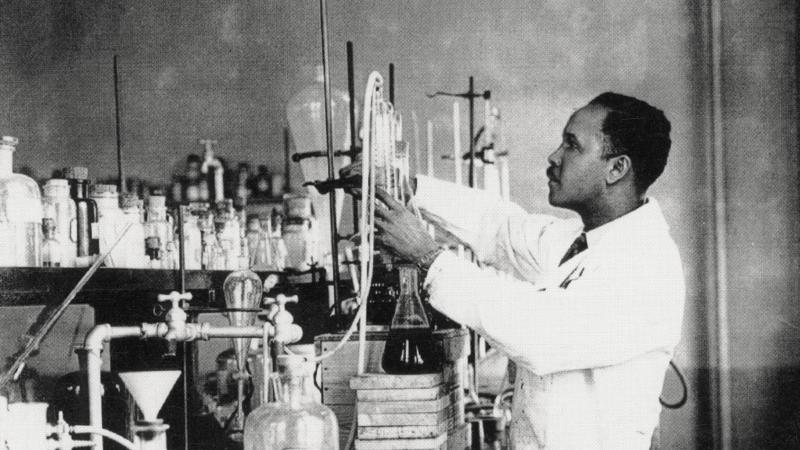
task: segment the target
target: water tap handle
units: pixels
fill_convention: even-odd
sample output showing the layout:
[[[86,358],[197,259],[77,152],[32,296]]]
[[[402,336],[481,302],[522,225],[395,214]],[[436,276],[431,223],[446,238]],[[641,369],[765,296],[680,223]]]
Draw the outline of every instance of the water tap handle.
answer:
[[[285,309],[286,303],[298,303],[298,295],[288,296],[280,294],[273,298],[268,298],[266,303],[271,305],[268,317],[274,326],[275,332],[274,338],[276,342],[289,343],[296,342],[302,338],[302,328],[293,323],[293,315]]]
[[[285,310],[285,307],[286,303],[298,303],[299,301],[298,296],[296,295],[291,296],[287,296],[283,294],[278,294],[275,300],[276,302],[279,306],[281,310]]]
[[[193,295],[189,292],[182,293],[175,291],[173,291],[168,294],[158,294],[157,299],[160,302],[171,302],[172,307],[167,313],[166,318],[167,322],[181,321],[185,322],[187,318],[187,315],[180,305],[180,301],[183,300],[190,301]]]

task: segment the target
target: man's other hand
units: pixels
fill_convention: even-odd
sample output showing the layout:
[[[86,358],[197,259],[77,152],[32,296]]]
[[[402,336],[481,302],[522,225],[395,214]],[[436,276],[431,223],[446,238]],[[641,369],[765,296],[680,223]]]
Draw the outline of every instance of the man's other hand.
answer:
[[[415,263],[431,252],[438,249],[438,245],[429,235],[424,224],[407,208],[382,189],[378,188],[376,192],[376,198],[384,204],[376,203],[375,214],[375,224],[378,232],[375,236],[381,244],[402,259]]]

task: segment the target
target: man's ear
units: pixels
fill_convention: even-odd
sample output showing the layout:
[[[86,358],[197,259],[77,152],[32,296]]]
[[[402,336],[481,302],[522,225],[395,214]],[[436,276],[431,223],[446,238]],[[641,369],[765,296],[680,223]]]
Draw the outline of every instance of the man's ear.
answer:
[[[632,171],[632,163],[629,155],[624,155],[613,156],[608,159],[608,170],[606,178],[607,185],[612,185],[623,179],[626,175]]]

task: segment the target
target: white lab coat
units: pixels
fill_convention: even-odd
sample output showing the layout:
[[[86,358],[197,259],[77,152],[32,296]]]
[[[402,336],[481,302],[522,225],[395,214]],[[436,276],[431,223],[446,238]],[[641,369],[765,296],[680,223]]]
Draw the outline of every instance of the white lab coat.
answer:
[[[456,321],[476,330],[518,365],[511,425],[513,449],[648,449],[661,409],[658,399],[667,367],[680,336],[685,290],[679,254],[657,202],[652,199],[630,213],[587,233],[588,248],[559,267],[561,258],[582,229],[581,222],[525,213],[521,208],[487,193],[420,176],[415,201],[429,218],[468,244],[482,264],[514,273],[516,277],[500,276],[493,268],[477,266],[446,251],[435,260],[425,280],[432,306]]]

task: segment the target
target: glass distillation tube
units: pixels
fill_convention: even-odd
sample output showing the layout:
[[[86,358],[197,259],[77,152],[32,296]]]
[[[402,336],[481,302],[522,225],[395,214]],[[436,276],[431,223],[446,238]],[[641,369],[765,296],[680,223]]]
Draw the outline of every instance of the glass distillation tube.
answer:
[[[249,415],[245,424],[244,450],[293,449],[338,450],[339,437],[337,419],[333,412],[326,406],[314,401],[306,389],[309,372],[305,357],[298,355],[281,355],[276,358],[280,384],[276,392],[276,402],[263,404]]]
[[[410,374],[433,373],[441,370],[442,358],[435,344],[432,331],[425,310],[418,292],[418,270],[416,266],[403,264],[398,266],[400,281],[400,292],[388,334],[382,358],[382,366],[385,372],[391,374]]]

